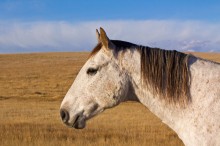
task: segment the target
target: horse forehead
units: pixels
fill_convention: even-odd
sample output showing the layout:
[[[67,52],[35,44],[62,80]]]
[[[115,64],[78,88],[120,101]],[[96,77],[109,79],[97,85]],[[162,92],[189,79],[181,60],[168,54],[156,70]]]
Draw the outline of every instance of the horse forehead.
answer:
[[[91,62],[93,63],[100,62],[108,61],[110,59],[108,55],[106,55],[106,53],[104,51],[100,50],[95,56],[91,58]]]

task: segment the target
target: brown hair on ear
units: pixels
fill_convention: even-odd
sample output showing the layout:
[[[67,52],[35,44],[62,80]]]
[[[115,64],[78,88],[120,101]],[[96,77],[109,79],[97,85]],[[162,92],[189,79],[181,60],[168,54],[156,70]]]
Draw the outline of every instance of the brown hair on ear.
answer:
[[[103,45],[106,49],[109,48],[109,41],[110,41],[107,36],[106,33],[102,27],[100,27],[100,40]]]
[[[108,38],[106,33],[102,27],[100,27],[100,43],[102,43],[102,44],[106,50],[107,51],[115,49],[115,47],[116,47],[112,41]]]

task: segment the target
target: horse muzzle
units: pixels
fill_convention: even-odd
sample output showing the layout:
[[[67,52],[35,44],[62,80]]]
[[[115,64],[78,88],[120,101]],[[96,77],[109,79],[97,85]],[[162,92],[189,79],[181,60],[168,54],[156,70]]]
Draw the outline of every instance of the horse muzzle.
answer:
[[[82,112],[75,115],[73,119],[72,117],[73,120],[70,120],[70,115],[68,111],[64,109],[61,109],[60,111],[60,115],[63,122],[65,124],[69,127],[77,129],[81,129],[85,128],[86,124],[86,120],[85,116],[83,116]]]

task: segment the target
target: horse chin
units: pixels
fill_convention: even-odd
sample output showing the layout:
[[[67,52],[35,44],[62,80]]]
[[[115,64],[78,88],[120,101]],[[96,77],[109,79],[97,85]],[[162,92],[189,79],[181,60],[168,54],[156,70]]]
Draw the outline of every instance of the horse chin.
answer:
[[[82,129],[86,127],[86,121],[85,117],[81,116],[83,117],[80,116],[78,117],[77,117],[73,125],[72,126],[73,128],[78,129]]]

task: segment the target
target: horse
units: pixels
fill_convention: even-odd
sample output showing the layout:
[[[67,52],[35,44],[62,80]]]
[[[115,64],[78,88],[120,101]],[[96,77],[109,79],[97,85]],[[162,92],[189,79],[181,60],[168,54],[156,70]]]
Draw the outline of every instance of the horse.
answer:
[[[86,125],[86,121],[102,112],[106,109],[114,107],[122,102],[129,101],[135,101],[140,102],[172,129],[174,130],[185,145],[189,146],[212,145],[220,145],[220,64],[200,58],[173,50],[165,50],[158,48],[154,48],[138,45],[128,42],[117,40],[110,40],[107,35],[104,29],[100,27],[100,31],[96,30],[96,34],[98,42],[90,54],[88,59],[77,75],[74,82],[63,99],[60,109],[60,115],[62,120],[67,126],[78,129],[83,129]]]

